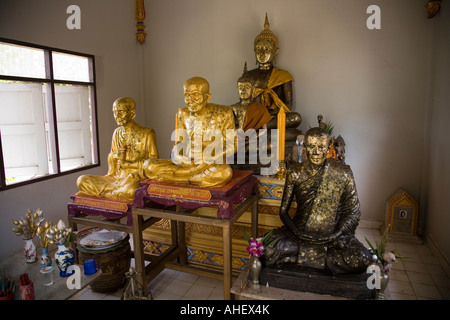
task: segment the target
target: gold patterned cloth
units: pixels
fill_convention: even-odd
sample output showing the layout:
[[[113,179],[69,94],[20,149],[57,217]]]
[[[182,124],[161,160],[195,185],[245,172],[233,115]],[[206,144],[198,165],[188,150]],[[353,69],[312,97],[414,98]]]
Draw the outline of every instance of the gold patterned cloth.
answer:
[[[290,112],[289,108],[286,105],[279,97],[273,89],[277,87],[286,83],[294,80],[290,73],[288,71],[280,69],[273,67],[272,71],[268,80],[266,88],[255,88],[254,97],[261,95],[261,101],[263,105],[271,109],[277,110],[282,108],[286,112]]]
[[[317,173],[311,176],[307,163],[297,163],[289,166],[280,210],[280,217],[288,215],[288,211],[295,196],[297,204],[297,211],[292,219],[281,218],[284,224],[282,228],[274,230],[272,237],[275,241],[267,247],[264,256],[264,260],[267,266],[280,266],[286,263],[296,263],[301,266],[323,269],[328,268],[333,274],[346,273],[360,273],[365,271],[371,260],[369,252],[354,236],[360,217],[359,201],[352,171],[349,167],[334,159],[327,159]]]

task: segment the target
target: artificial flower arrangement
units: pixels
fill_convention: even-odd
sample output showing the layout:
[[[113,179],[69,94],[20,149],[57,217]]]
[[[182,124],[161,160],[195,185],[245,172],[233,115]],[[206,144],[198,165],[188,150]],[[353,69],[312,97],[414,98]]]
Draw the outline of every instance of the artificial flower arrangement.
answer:
[[[380,242],[375,241],[376,247],[374,247],[370,241],[365,237],[365,239],[369,246],[371,250],[373,255],[375,255],[378,262],[382,264],[383,268],[382,272],[388,275],[392,267],[392,263],[397,262],[397,259],[405,259],[408,257],[398,256],[398,250],[390,251],[386,251],[387,244],[389,243],[388,231],[389,225],[388,225],[385,230],[383,234]]]
[[[67,248],[70,244],[70,243],[76,240],[76,234],[72,232],[72,228],[66,226],[62,220],[59,220],[58,224],[56,226],[52,226],[48,229],[48,233],[45,234],[45,235],[50,243],[60,244],[64,244]]]
[[[47,248],[49,243],[49,238],[45,235],[49,232],[53,225],[52,222],[48,221],[47,221],[42,225],[40,225],[37,229],[37,234],[40,240],[40,244],[42,248]]]
[[[17,226],[17,228],[12,228],[13,232],[17,235],[22,235],[24,240],[30,239],[34,238],[39,227],[44,219],[42,210],[39,208],[33,213],[31,209],[28,209],[26,216],[19,219],[20,220],[13,219],[13,224]]]

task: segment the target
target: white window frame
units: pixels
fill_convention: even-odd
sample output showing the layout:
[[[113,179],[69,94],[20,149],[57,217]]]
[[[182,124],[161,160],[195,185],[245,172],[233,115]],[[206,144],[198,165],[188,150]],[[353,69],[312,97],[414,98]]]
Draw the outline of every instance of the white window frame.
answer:
[[[33,114],[33,121],[9,125],[4,125],[0,130],[0,191],[91,168],[100,166],[99,156],[96,101],[95,60],[93,55],[52,48],[8,39],[0,38],[0,42],[13,45],[17,45],[44,51],[46,74],[45,78],[39,78],[5,75],[0,73],[0,80],[6,80],[8,84],[4,90],[23,91],[33,100],[32,106],[26,106]],[[78,81],[54,79],[52,53],[68,54],[88,59],[90,76],[88,81]],[[4,154],[2,143],[8,136],[19,139],[27,139],[27,133],[37,145],[31,152],[36,152],[36,163],[25,165],[16,169],[12,167],[5,168],[5,157],[9,157],[20,156]],[[22,170],[30,172],[32,176],[15,182],[6,181],[6,169],[10,172],[14,170]],[[69,100],[62,100],[64,95],[69,96]],[[73,144],[74,139],[79,144]],[[31,141],[26,141],[29,146]]]

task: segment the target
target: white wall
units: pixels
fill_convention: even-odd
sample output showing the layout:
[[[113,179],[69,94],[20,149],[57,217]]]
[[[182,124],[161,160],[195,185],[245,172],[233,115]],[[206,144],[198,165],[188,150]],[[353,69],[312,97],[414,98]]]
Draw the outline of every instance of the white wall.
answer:
[[[427,200],[425,204],[427,207],[426,234],[450,265],[450,204],[449,200],[450,188],[450,149],[448,129],[450,117],[450,4],[446,2],[441,11],[433,26],[435,28],[433,52],[433,63],[432,94],[429,103],[427,118],[430,124],[430,131],[427,137],[428,153],[427,162],[428,166],[427,175]]]
[[[55,0],[19,0],[0,3],[0,36],[92,54],[96,55],[97,67],[100,142],[102,167],[85,173],[106,174],[106,156],[110,147],[111,134],[115,127],[111,112],[112,102],[118,97],[126,95],[134,97],[138,104],[137,122],[155,128],[161,157],[168,157],[172,144],[170,136],[174,127],[176,109],[184,106],[182,87],[184,80],[196,74],[204,77],[211,83],[212,103],[231,104],[237,102],[236,79],[241,75],[244,62],[254,68],[253,40],[263,27],[265,12],[269,15],[270,24],[280,43],[278,66],[291,72],[294,78],[294,109],[304,117],[300,128],[304,131],[317,124],[316,115],[321,114],[335,125],[335,135],[341,134],[347,143],[347,161],[353,168],[360,197],[363,219],[384,221],[385,201],[398,187],[402,187],[421,203],[422,218],[427,205],[430,211],[427,221],[428,232],[449,257],[448,206],[445,201],[449,193],[448,144],[443,134],[448,116],[448,55],[448,10],[433,19],[428,20],[423,0],[197,0],[146,0],[146,42],[141,47],[135,39],[134,1],[106,0],[76,0],[71,2]],[[11,232],[11,217],[23,216],[28,208],[42,207],[51,220],[67,217],[66,204],[70,195],[76,191],[75,181],[79,174],[73,174],[40,183],[0,192],[0,255],[22,246],[22,241]],[[82,15],[82,30],[69,30],[64,26],[68,16],[65,12],[69,4],[79,4]],[[381,7],[381,30],[367,30],[367,7],[373,4]],[[430,157],[427,158],[429,131],[432,127]]]

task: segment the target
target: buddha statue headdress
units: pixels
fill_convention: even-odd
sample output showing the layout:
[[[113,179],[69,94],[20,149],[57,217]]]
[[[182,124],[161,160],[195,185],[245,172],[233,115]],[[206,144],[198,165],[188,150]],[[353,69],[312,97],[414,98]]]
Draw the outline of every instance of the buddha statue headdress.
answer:
[[[247,69],[247,62],[245,62],[243,73],[241,77],[239,78],[238,78],[237,82],[248,82],[254,85],[254,81],[253,77],[250,76]]]
[[[260,40],[270,40],[274,43],[276,48],[278,49],[278,40],[274,33],[270,30],[270,25],[268,19],[267,13],[266,12],[264,27],[263,31],[256,37],[254,41],[254,46]]]

